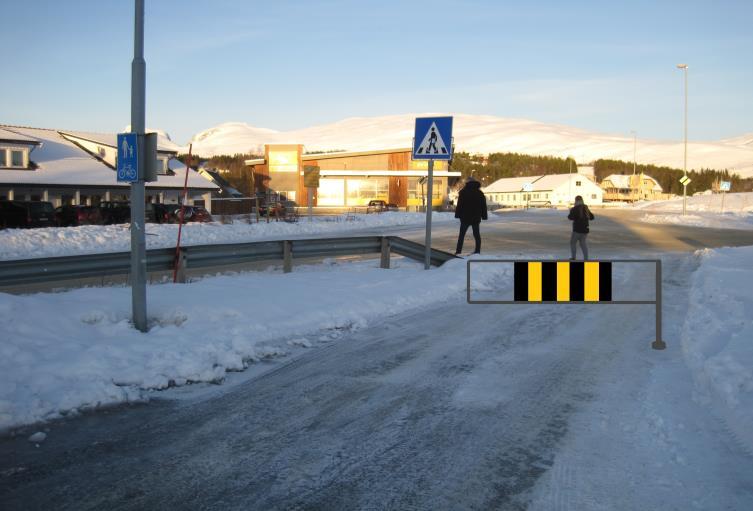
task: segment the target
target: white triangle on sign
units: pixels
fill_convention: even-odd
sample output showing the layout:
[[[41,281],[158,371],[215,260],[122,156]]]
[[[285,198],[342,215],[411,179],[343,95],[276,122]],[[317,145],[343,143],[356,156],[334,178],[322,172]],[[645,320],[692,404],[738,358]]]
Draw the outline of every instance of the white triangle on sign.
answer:
[[[434,121],[430,127],[416,151],[417,155],[436,154],[447,155],[448,151],[447,147]]]

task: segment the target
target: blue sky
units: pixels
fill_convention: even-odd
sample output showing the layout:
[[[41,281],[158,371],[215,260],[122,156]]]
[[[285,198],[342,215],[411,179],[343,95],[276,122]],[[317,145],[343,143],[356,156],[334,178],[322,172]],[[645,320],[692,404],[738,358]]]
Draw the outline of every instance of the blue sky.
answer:
[[[422,112],[485,114],[563,124],[600,132],[629,135],[634,129],[641,138],[682,139],[683,120],[683,76],[676,63],[689,64],[689,139],[710,140],[753,132],[753,1],[740,1],[531,2],[491,1],[316,1],[146,0],[147,126],[167,130],[176,142],[185,143],[197,132],[231,120],[279,130],[302,128],[350,117]],[[3,3],[4,26],[0,34],[6,68],[0,91],[0,123],[109,132],[121,131],[130,121],[130,65],[133,53],[133,2],[129,0],[24,1]]]

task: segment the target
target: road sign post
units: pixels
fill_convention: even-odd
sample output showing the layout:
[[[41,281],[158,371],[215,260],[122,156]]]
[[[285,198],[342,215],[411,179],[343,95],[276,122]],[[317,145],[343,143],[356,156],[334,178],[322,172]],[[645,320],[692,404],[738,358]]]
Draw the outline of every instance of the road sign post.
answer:
[[[721,213],[724,213],[724,201],[726,193],[726,192],[731,190],[731,182],[729,181],[721,181],[720,184],[720,191],[722,192],[721,209]]]
[[[412,159],[417,160],[428,160],[427,183],[426,218],[425,252],[424,269],[430,269],[431,247],[431,226],[433,195],[433,178],[434,160],[443,160],[448,161],[452,159],[452,131],[453,117],[445,117],[416,118],[415,125]]]
[[[131,212],[131,275],[132,297],[132,319],[135,327],[142,332],[147,332],[146,291],[146,259],[145,236],[145,186],[143,173],[139,172],[138,163],[144,164],[144,158],[139,154],[139,150],[143,150],[143,144],[135,143],[136,148],[134,152],[136,156],[136,174],[131,182],[130,206]],[[132,62],[131,101],[131,132],[124,140],[138,141],[138,136],[145,134],[145,63],[143,55],[144,29],[144,0],[135,0],[134,47],[134,56]]]
[[[320,171],[320,166],[308,166],[304,166],[304,185],[307,189],[307,200],[309,221],[312,221],[313,213],[314,190],[319,187]]]

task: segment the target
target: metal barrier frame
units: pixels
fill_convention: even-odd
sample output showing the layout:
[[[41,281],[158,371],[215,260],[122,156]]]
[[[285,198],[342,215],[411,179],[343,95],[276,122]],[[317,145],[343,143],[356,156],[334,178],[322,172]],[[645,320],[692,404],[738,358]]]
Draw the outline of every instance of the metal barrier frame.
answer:
[[[467,304],[499,304],[522,305],[528,304],[549,305],[563,305],[574,304],[581,305],[586,304],[591,305],[648,304],[655,305],[656,325],[656,338],[652,345],[652,349],[661,350],[666,349],[666,344],[662,338],[662,264],[660,259],[622,259],[600,260],[590,260],[582,262],[627,263],[654,263],[656,284],[655,295],[655,300],[621,300],[599,301],[526,301],[504,300],[471,300],[471,265],[478,263],[511,263],[550,262],[567,262],[563,260],[505,259],[469,259],[467,263]]]

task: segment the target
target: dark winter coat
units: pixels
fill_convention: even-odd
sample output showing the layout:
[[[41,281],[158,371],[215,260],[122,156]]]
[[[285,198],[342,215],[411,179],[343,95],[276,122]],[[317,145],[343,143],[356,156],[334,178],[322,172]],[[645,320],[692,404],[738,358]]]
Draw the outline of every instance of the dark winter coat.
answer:
[[[593,220],[595,218],[586,204],[576,204],[570,211],[568,218],[573,221],[573,231],[579,233],[589,233],[589,220]]]
[[[455,218],[459,218],[461,222],[469,224],[480,223],[481,220],[487,220],[487,206],[484,193],[480,189],[480,182],[476,181],[469,181],[459,193],[457,205],[455,211]]]

